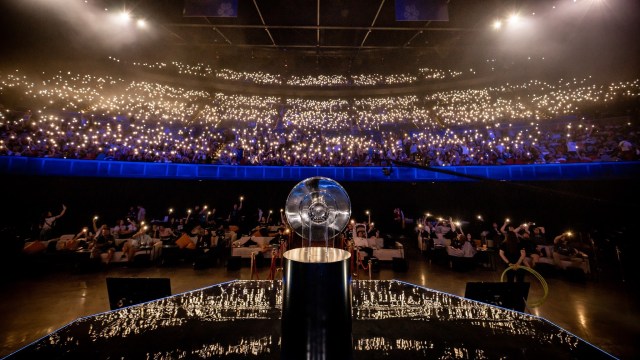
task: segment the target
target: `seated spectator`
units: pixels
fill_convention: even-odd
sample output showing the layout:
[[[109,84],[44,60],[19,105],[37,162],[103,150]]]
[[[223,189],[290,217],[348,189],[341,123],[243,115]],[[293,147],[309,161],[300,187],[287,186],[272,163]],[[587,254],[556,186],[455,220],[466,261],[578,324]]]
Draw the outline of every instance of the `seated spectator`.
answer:
[[[256,237],[268,237],[269,235],[269,231],[267,226],[265,225],[260,225],[253,229],[252,232],[251,236]]]
[[[65,251],[75,251],[81,249],[86,249],[88,245],[88,239],[93,242],[93,233],[89,232],[87,226],[78,233],[72,238],[65,241],[61,240],[63,239],[58,240],[57,249]]]
[[[546,245],[550,245],[547,241],[547,239],[545,235],[545,228],[541,226],[538,226],[533,229],[533,234],[531,235],[531,239],[534,243],[537,246]]]
[[[211,235],[211,246],[208,252],[207,251],[208,256],[211,260],[211,266],[218,262],[222,263],[227,256],[229,256],[229,243],[225,229],[224,225],[220,224],[215,230],[210,231]]]
[[[545,228],[541,226],[533,228],[533,234],[529,232],[530,225],[536,225],[533,223],[525,225],[522,227],[524,231],[521,236],[521,240],[525,247],[526,256],[532,260],[526,266],[535,267],[541,257],[551,256],[551,254],[547,254],[545,247],[547,245],[547,240],[545,236]]]
[[[128,262],[134,261],[135,256],[136,252],[142,248],[149,247],[153,245],[153,240],[148,233],[148,226],[143,226],[139,231],[132,235],[130,239],[126,240],[123,246],[122,250],[123,254],[122,257],[125,258],[126,257]]]
[[[102,225],[99,233],[96,237],[92,249],[92,258],[99,259],[102,254],[106,253],[107,257],[105,261],[107,265],[111,262],[116,251],[115,238],[111,233],[111,229],[106,225]]]
[[[447,252],[450,256],[470,258],[475,257],[476,251],[471,241],[468,240],[467,236],[463,235],[464,234],[459,234],[456,238],[451,245],[447,246]]]
[[[72,250],[83,250],[87,249],[92,246],[95,240],[95,235],[93,232],[89,231],[87,227],[85,227],[77,234],[75,236],[72,244],[68,244],[66,247],[69,249],[74,247],[76,248]]]
[[[210,260],[214,260],[210,257],[215,253],[210,249],[214,249],[214,238],[211,233],[208,229],[197,224],[192,230],[191,234],[195,239],[195,247],[193,250],[193,255],[194,259],[198,258],[206,258]]]
[[[435,226],[435,235],[434,244],[437,246],[445,246],[450,245],[452,241],[456,238],[457,235],[451,222],[447,222],[447,220],[440,220]]]
[[[159,239],[166,242],[166,241],[170,241],[175,239],[178,237],[171,227],[165,226],[164,224],[160,224],[159,226],[158,224],[157,234]]]
[[[228,247],[228,241],[225,230],[224,225],[220,224],[215,230],[214,236],[212,238],[212,242],[213,246],[220,247]]]
[[[452,244],[446,247],[447,253],[449,255],[450,265],[453,270],[458,271],[467,271],[472,269],[475,265],[474,257],[476,253],[471,241],[467,241],[467,237],[463,234],[459,234],[452,242]]]
[[[197,224],[192,231],[192,236],[194,236],[196,241],[195,246],[196,244],[196,249],[202,250],[211,248],[213,245],[213,239],[212,235],[208,229]]]
[[[380,236],[380,231],[376,228],[374,223],[370,223],[369,226],[369,228],[367,232],[367,237],[370,238],[379,238]]]
[[[625,161],[630,161],[635,160],[635,154],[633,150],[634,150],[632,143],[626,140],[621,140],[618,145],[619,155],[620,160]]]
[[[136,234],[138,230],[135,222],[130,219],[124,220],[122,219],[118,221],[116,226],[112,228],[112,234],[118,239],[126,239],[132,237],[132,235]]]
[[[350,221],[345,228],[342,233],[342,237],[344,245],[345,244],[349,244],[353,239],[354,235],[353,226],[354,226],[352,222]]]
[[[286,242],[287,238],[284,233],[284,228],[280,227],[277,233],[269,242],[270,245],[278,245],[278,247],[281,243]]]
[[[577,257],[584,258],[588,257],[586,254],[575,248],[571,242],[571,239],[573,235],[571,232],[566,232],[559,235],[554,238],[554,252],[558,253],[561,258],[568,259]]]
[[[369,257],[373,257],[373,248],[370,247],[367,240],[366,230],[366,226],[363,224],[357,224],[354,229],[355,235],[353,239],[355,247],[359,250],[364,251]]]
[[[524,247],[526,255],[525,264],[529,267],[534,268],[539,259],[541,254],[538,248],[531,238],[527,227],[525,229],[520,238],[520,242]],[[528,259],[532,259],[530,263]]]

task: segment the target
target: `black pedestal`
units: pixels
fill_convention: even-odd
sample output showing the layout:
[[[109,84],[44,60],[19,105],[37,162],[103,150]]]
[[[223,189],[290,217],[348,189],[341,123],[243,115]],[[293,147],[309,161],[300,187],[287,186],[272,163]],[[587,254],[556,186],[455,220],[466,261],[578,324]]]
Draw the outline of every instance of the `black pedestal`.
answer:
[[[305,359],[310,360],[352,360],[353,343],[352,339],[350,254],[342,249],[318,247],[291,249],[284,254],[283,300],[282,311],[282,360],[291,360]]]

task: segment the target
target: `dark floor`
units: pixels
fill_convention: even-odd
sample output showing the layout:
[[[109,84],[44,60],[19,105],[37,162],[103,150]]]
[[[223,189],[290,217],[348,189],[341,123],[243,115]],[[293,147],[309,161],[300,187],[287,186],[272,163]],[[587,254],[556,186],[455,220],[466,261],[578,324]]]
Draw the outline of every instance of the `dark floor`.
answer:
[[[251,272],[247,263],[238,271],[228,271],[224,265],[196,271],[187,263],[168,267],[155,266],[145,267],[114,266],[108,269],[94,272],[81,272],[65,270],[40,271],[36,274],[13,274],[5,272],[3,276],[3,295],[0,299],[0,340],[0,356],[5,356],[79,318],[107,311],[110,307],[106,286],[106,277],[170,277],[172,293],[177,294],[233,279],[251,279]],[[570,278],[562,274],[547,276],[548,296],[544,303],[527,311],[548,320],[617,357],[624,359],[640,358],[640,348],[637,344],[640,334],[640,314],[637,310],[638,297],[634,286],[622,281],[615,269],[602,269],[595,272],[593,276],[583,281]],[[379,272],[372,272],[372,279],[397,279],[460,296],[464,296],[466,283],[482,281],[491,282],[500,281],[501,268],[495,271],[482,268],[462,272],[453,270],[443,264],[431,263],[407,243],[408,272],[395,272],[390,264],[381,264]],[[531,284],[529,302],[542,298],[544,291],[535,277],[527,277]],[[258,279],[266,279],[269,271],[269,266],[259,268]],[[360,269],[358,279],[369,279],[369,273]]]

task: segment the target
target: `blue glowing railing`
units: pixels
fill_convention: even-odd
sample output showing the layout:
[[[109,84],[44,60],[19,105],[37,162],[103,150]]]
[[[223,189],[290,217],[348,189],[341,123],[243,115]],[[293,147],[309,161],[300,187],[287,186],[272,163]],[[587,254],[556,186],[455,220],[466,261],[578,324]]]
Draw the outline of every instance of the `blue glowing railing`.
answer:
[[[600,180],[611,179],[627,179],[638,178],[640,174],[640,162],[607,162],[533,165],[477,166],[459,166],[427,168],[392,166],[390,175],[386,175],[383,167],[309,167],[287,166],[244,166],[135,162],[59,159],[0,156],[0,173],[13,175],[42,176],[62,176],[131,178],[156,178],[192,180],[299,181],[314,176],[321,176],[331,178],[337,181],[386,181],[409,182],[462,181],[472,181],[480,179],[514,181]]]

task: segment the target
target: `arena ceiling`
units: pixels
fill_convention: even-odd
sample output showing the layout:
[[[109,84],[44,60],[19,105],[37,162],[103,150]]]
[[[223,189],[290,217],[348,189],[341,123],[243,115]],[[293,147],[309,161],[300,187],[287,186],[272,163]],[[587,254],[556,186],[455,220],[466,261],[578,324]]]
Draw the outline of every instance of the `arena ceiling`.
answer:
[[[48,56],[60,53],[89,57],[93,54],[144,57],[148,59],[166,60],[170,58],[219,64],[226,67],[243,66],[250,70],[264,69],[282,72],[356,72],[365,69],[372,71],[395,72],[422,67],[466,68],[494,62],[505,64],[530,60],[534,64],[546,59],[573,66],[588,60],[597,62],[609,56],[602,65],[611,67],[630,58],[636,62],[639,48],[635,37],[638,33],[638,1],[629,0],[431,0],[446,7],[447,20],[397,21],[396,0],[237,0],[237,16],[229,17],[209,16],[185,16],[185,0],[7,0],[1,6],[4,30],[16,35],[4,41],[5,53],[29,50],[39,45],[44,47]],[[148,35],[127,38],[128,29],[122,26],[105,29],[95,24],[105,22],[87,8],[112,13],[125,10],[135,19],[144,19],[148,25]],[[494,21],[502,21],[505,27],[513,13],[525,19],[538,21],[538,27],[510,37],[505,34],[508,29],[497,30],[493,28]],[[203,0],[186,0],[197,4]]]

